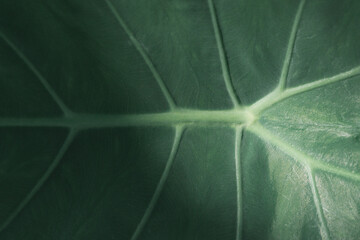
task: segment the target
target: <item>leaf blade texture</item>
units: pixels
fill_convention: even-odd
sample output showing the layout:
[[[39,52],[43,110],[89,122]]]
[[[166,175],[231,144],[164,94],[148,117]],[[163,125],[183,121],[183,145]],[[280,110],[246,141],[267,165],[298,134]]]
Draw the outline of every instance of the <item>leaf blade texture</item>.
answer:
[[[0,239],[10,240],[23,239],[168,239],[359,239],[360,205],[360,59],[359,1],[303,0],[294,1],[272,0],[219,1],[166,0],[44,1],[5,1],[0,4]]]

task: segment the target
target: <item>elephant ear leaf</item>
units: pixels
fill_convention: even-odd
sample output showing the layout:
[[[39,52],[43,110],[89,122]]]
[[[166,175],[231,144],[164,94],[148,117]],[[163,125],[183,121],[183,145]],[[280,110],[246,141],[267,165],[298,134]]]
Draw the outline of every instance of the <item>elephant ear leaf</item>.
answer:
[[[0,239],[8,240],[27,239],[45,240],[54,239],[130,239],[225,239],[360,239],[360,26],[359,0],[311,0],[284,1],[276,0],[171,0],[115,0],[93,1],[78,0],[28,1],[2,0],[0,7]]]

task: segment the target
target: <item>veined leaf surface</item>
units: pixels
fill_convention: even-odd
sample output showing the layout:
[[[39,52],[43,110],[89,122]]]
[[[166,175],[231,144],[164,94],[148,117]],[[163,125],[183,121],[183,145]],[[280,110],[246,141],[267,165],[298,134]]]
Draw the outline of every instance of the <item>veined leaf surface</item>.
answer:
[[[299,0],[295,1],[275,0],[105,0],[101,1],[67,0],[44,1],[2,0],[0,7],[0,239],[8,240],[87,239],[187,239],[360,239],[360,2],[356,0]]]

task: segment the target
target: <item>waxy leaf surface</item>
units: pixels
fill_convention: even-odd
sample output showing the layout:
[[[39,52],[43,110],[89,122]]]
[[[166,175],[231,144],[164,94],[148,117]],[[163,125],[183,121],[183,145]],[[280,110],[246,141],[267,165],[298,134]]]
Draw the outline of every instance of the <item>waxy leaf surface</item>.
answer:
[[[93,240],[98,239],[163,240],[328,239],[360,239],[360,2],[356,0],[107,0],[98,1],[89,0],[1,0],[0,5],[0,240]]]

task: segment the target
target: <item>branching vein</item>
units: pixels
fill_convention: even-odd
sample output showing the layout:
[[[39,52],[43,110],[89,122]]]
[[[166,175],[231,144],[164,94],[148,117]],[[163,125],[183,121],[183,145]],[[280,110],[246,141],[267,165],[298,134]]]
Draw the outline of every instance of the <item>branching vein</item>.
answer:
[[[231,79],[229,71],[229,67],[226,56],[223,42],[216,12],[213,1],[212,0],[208,0],[208,3],[212,21],[213,26],[217,45],[219,55],[220,59],[223,76],[228,93],[235,108],[239,108],[240,104],[233,85]]]
[[[161,193],[164,187],[165,183],[167,179],[177,153],[184,130],[182,126],[177,126],[174,140],[172,148],[166,165],[162,175],[157,186],[148,206],[146,210],[131,239],[131,240],[135,240],[139,237],[150,217],[158,200]]]
[[[175,102],[169,91],[160,75],[156,69],[153,63],[147,54],[145,50],[138,40],[136,39],[134,35],[130,30],[125,22],[122,18],[119,13],[111,2],[110,0],[105,0],[108,6],[120,25],[126,33],[135,47],[142,57],[153,75],[159,86],[168,103],[171,110],[175,110],[176,106]]]
[[[309,91],[313,89],[328,85],[329,84],[337,82],[348,79],[357,75],[360,75],[360,66],[358,66],[348,71],[335,75],[331,77],[320,79],[316,81],[312,82],[296,87],[291,88],[286,90],[283,98],[286,97],[286,98],[303,92]]]
[[[296,35],[298,30],[299,24],[304,6],[305,4],[305,0],[301,0],[294,20],[287,48],[285,58],[282,69],[278,87],[280,91],[284,90],[286,86],[286,82],[289,71],[292,56],[296,39]]]
[[[241,145],[241,141],[243,130],[243,126],[240,126],[236,128],[235,145],[235,160],[236,176],[237,196],[237,213],[236,234],[236,240],[240,240],[241,239],[242,227],[242,191],[241,164],[240,153]]]
[[[31,62],[22,52],[4,33],[0,31],[0,38],[2,38],[6,43],[18,56],[27,66],[34,74],[39,80],[43,86],[47,91],[66,116],[71,115],[72,111],[68,108],[48,82],[38,70]]]
[[[360,174],[354,173],[344,169],[334,166],[333,165],[316,160],[298,150],[275,135],[258,123],[254,123],[256,124],[251,125],[248,129],[264,140],[277,147],[282,151],[287,154],[306,168],[309,168],[313,170],[319,170],[350,179],[357,181],[360,181]]]
[[[297,150],[287,143],[271,133],[263,127],[258,123],[257,123],[252,126],[248,129],[264,140],[277,147],[282,151],[287,154],[296,161],[297,161],[303,165],[307,173],[308,173],[309,181],[314,201],[317,211],[318,218],[319,218],[321,234],[323,239],[330,239],[330,235],[329,231],[323,211],[323,209],[314,177],[314,171],[318,170],[334,174],[343,177],[358,181],[360,181],[360,175],[331,165],[323,163],[312,158]]]
[[[76,131],[75,130],[71,130],[69,134],[65,140],[62,146],[51,164],[45,172],[43,176],[38,180],[36,184],[26,196],[9,216],[5,221],[0,227],[0,232],[2,232],[18,215],[31,200],[35,195],[41,188],[51,175],[59,164],[61,160],[71,144],[76,135]]]
[[[317,211],[318,218],[321,226],[320,225],[320,230],[322,238],[325,240],[330,239],[329,228],[328,230],[327,222],[325,218],[321,201],[317,187],[316,182],[314,178],[314,174],[313,171],[309,170],[308,173],[309,177],[309,181],[313,197],[315,206]]]
[[[310,91],[314,89],[329,85],[330,84],[346,80],[353,77],[360,75],[360,65],[345,72],[335,75],[331,77],[320,79],[297,87],[289,88],[279,94],[275,91],[269,94],[255,103],[251,106],[249,108],[253,113],[257,114],[275,104],[295,95]]]

